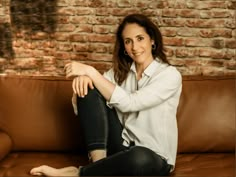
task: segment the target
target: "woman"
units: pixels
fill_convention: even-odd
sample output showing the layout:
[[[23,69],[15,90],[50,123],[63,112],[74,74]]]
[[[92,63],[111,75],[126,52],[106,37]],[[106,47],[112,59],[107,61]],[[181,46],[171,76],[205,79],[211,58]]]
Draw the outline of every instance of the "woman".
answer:
[[[31,170],[31,175],[62,176],[90,176],[94,175],[101,176],[105,175],[114,176],[130,175],[137,176],[158,175],[162,176],[167,175],[174,169],[177,150],[177,130],[176,113],[182,86],[181,74],[174,67],[170,65],[163,50],[162,36],[159,30],[150,19],[143,15],[137,14],[133,14],[124,18],[117,31],[113,60],[113,67],[102,76],[94,67],[77,62],[72,62],[66,65],[65,69],[67,77],[75,77],[72,85],[74,93],[78,95],[78,115],[81,121],[81,125],[83,129],[89,156],[93,163],[83,167],[66,167],[61,169],[57,169],[44,165]]]

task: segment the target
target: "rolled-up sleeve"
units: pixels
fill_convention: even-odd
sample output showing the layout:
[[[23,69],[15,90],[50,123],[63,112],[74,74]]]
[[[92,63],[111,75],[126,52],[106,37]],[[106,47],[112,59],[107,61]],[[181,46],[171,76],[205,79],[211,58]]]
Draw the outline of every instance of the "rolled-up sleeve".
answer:
[[[171,68],[164,71],[151,79],[149,83],[144,87],[131,93],[126,91],[121,87],[117,85],[113,93],[109,102],[107,103],[111,106],[114,106],[122,112],[134,112],[143,110],[162,103],[168,99],[170,97],[176,93],[181,86],[182,80],[180,73],[174,68]]]

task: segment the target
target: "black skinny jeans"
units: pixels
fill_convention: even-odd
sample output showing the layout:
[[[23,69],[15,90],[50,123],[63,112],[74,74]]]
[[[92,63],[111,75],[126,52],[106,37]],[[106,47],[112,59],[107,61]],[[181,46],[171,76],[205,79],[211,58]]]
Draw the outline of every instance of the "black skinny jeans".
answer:
[[[104,99],[97,89],[92,89],[94,90],[89,90],[88,94],[83,98],[78,98],[78,114],[82,128],[85,138],[87,149],[89,151],[98,149],[102,149],[107,150],[107,157],[95,162],[81,168],[80,172],[80,176],[164,176],[168,175],[171,167],[166,161],[150,149],[132,144],[129,148],[122,145],[123,141],[121,134],[123,128],[114,109],[110,109],[106,104]]]

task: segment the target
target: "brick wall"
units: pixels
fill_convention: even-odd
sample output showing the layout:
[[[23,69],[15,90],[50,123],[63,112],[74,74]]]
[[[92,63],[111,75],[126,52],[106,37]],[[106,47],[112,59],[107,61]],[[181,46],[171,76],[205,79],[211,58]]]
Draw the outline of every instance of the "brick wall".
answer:
[[[143,13],[149,16],[160,28],[163,34],[167,55],[171,63],[176,66],[183,75],[230,75],[235,74],[236,64],[236,0],[0,0],[0,74],[41,75],[50,75],[59,76],[63,75],[63,68],[66,63],[71,60],[76,60],[85,62],[94,66],[102,72],[110,67],[114,40],[114,34],[121,19],[126,15],[133,12]]]

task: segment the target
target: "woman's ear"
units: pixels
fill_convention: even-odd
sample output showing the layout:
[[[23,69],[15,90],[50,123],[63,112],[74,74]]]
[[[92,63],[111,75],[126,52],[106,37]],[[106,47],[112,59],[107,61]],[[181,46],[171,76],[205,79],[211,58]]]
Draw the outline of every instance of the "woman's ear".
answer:
[[[154,45],[155,43],[155,42],[152,38],[151,40],[151,44]]]

